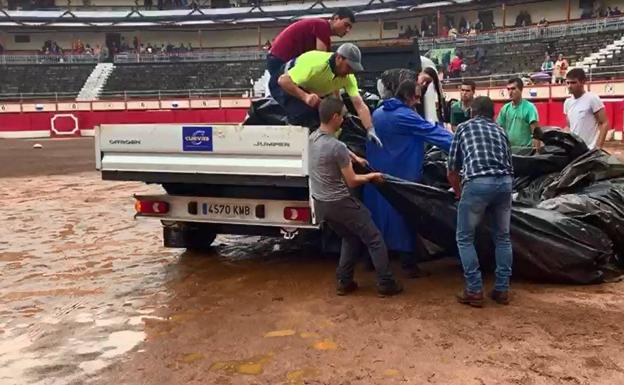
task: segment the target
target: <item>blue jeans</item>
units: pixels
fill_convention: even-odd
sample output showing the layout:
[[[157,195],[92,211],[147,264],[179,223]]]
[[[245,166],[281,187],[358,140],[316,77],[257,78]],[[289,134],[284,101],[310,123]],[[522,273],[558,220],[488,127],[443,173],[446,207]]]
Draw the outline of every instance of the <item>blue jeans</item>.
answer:
[[[495,246],[496,269],[495,273],[496,277],[494,290],[507,292],[512,271],[512,249],[510,237],[510,228],[512,193],[512,176],[494,176],[492,177],[479,177],[465,182],[458,208],[456,239],[466,281],[466,290],[472,293],[480,292],[483,288],[482,279],[477,253],[474,244],[476,229],[488,208],[492,216],[492,235]]]
[[[289,124],[298,125],[315,129],[320,125],[320,119],[317,110],[310,107],[302,101],[288,94],[279,86],[278,81],[279,77],[285,72],[285,63],[270,53],[267,57],[267,69],[270,73],[269,88],[272,98],[278,102],[283,107],[287,114]]]

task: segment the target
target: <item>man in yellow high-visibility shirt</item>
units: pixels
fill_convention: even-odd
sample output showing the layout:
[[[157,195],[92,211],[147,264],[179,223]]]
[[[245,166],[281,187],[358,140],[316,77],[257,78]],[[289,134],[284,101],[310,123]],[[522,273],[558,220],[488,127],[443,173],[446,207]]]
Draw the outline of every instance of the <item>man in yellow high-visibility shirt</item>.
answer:
[[[320,51],[309,51],[290,61],[285,64],[284,73],[278,79],[278,87],[270,91],[275,100],[285,109],[290,124],[316,128],[319,124],[318,106],[322,98],[332,95],[339,98],[340,89],[345,89],[351,100],[364,127],[368,132],[366,138],[381,146],[373,126],[370,111],[359,94],[357,81],[353,73],[363,71],[363,67],[361,63],[361,52],[355,44],[345,43],[339,47],[335,53]]]

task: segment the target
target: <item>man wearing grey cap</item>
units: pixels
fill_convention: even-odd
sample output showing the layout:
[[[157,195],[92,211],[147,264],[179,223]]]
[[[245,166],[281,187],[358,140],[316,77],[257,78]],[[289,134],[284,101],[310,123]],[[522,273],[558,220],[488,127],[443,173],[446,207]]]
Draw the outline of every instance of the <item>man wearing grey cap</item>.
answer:
[[[370,111],[359,94],[357,82],[353,72],[360,72],[364,70],[361,61],[361,52],[355,44],[346,43],[341,45],[335,53],[320,51],[309,51],[290,61],[285,64],[284,74],[279,77],[277,86],[271,89],[271,94],[280,105],[286,110],[290,124],[299,125],[315,128],[319,126],[318,107],[322,98],[332,95],[339,97],[339,91],[344,88],[351,100],[363,125],[368,131],[367,138],[379,146],[382,145],[374,130]]]

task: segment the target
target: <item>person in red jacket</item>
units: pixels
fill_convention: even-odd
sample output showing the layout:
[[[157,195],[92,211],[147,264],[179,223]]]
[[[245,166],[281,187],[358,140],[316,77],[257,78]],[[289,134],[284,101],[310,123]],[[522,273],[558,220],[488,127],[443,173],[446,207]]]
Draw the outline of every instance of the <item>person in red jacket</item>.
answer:
[[[448,67],[449,72],[451,78],[459,78],[461,74],[461,71],[463,62],[462,55],[458,52],[454,58],[453,58]]]
[[[330,20],[317,18],[303,19],[292,24],[279,33],[272,43],[267,59],[267,69],[270,73],[269,88],[277,86],[277,80],[283,73],[283,67],[286,62],[297,57],[306,52],[314,50],[325,51],[331,51],[331,36],[336,36],[343,37],[350,32],[355,22],[355,15],[349,8],[339,8],[333,15]]]

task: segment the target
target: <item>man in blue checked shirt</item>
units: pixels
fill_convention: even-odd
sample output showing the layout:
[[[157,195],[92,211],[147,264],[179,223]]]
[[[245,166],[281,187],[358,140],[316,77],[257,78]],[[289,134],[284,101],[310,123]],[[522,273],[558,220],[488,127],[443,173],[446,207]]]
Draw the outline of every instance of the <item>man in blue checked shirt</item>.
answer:
[[[494,289],[491,293],[491,298],[499,304],[509,304],[509,282],[512,270],[512,250],[510,238],[510,226],[512,195],[512,164],[511,149],[507,135],[504,129],[494,122],[494,104],[489,97],[476,97],[472,104],[472,118],[458,126],[456,134],[452,142],[448,160],[448,178],[459,200],[458,209],[456,239],[466,281],[466,289],[457,295],[457,300],[461,303],[476,307],[483,307],[483,286],[477,253],[474,245],[475,231],[485,212],[489,208],[493,216],[492,220],[494,235],[496,266],[496,277]]]

